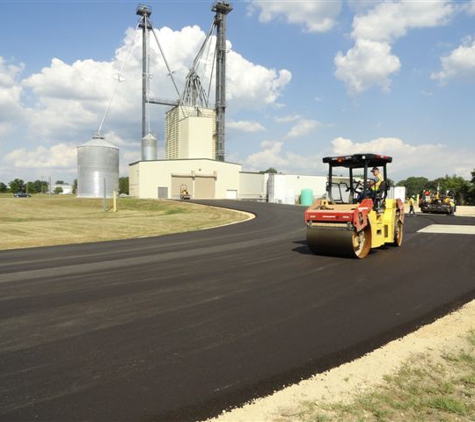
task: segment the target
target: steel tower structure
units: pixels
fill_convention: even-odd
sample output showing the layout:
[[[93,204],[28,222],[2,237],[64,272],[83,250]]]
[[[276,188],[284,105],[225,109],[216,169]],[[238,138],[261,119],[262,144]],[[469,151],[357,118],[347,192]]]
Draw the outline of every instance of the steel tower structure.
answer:
[[[187,77],[185,91],[181,100],[175,101],[149,97],[149,30],[153,33],[158,45],[161,50],[157,37],[153,32],[153,28],[149,18],[152,12],[151,7],[140,4],[136,10],[136,14],[140,16],[139,26],[142,30],[142,126],[142,159],[147,160],[144,155],[148,147],[143,143],[148,134],[147,129],[147,103],[176,106],[186,103],[195,107],[199,101],[203,105],[207,104],[207,98],[202,87],[198,76],[193,67]],[[226,17],[233,9],[231,3],[218,0],[213,5],[211,9],[215,14],[213,25],[217,29],[216,50],[216,83],[215,100],[216,122],[216,139],[215,144],[216,160],[225,161],[225,120],[226,98]],[[163,58],[173,81],[172,73],[164,56]]]
[[[146,114],[147,116],[146,109],[147,97],[149,89],[149,52],[148,48],[149,40],[149,32],[152,28],[149,18],[152,12],[151,7],[144,5],[139,5],[136,10],[136,14],[142,17],[139,23],[139,26],[142,30],[142,138],[147,135]]]
[[[225,161],[225,150],[224,146],[225,138],[225,119],[226,97],[226,16],[234,9],[230,3],[222,1],[216,1],[213,5],[211,10],[215,13],[214,23],[217,29],[216,58],[216,118],[216,127],[217,131],[216,138],[216,159],[219,161]]]

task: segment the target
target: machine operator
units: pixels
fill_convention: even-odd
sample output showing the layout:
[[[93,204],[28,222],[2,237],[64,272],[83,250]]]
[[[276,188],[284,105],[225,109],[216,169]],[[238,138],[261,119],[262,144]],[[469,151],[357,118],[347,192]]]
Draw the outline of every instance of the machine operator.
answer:
[[[370,197],[375,198],[376,194],[378,191],[383,181],[383,177],[381,173],[380,172],[378,167],[373,167],[371,170],[373,177],[369,180],[368,185],[368,189],[365,191],[360,193],[360,195],[358,198],[358,202],[361,202],[361,200],[367,197]]]

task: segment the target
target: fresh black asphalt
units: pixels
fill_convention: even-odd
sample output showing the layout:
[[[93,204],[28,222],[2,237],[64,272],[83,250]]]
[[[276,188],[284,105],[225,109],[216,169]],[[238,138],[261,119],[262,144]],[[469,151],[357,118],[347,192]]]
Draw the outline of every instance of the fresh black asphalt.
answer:
[[[273,204],[230,201],[210,201],[214,205],[240,209],[256,214],[256,218],[247,222],[214,229],[146,239],[6,251],[0,252],[0,421],[81,421],[150,422],[195,421],[209,417],[352,359],[434,320],[475,298],[475,236],[468,235],[417,233],[418,229],[431,224],[475,225],[475,218],[432,215],[406,217],[403,246],[376,249],[364,260],[311,255],[306,245],[302,207]]]

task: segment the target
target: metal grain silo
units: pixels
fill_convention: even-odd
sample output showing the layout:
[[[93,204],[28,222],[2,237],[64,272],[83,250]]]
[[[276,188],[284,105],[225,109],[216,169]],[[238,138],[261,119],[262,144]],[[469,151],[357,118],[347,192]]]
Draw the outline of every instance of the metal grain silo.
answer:
[[[107,141],[100,135],[95,135],[90,141],[78,147],[78,178],[77,197],[101,198],[104,197],[104,190],[107,197],[112,197],[114,191],[118,191],[119,179],[119,149]]]
[[[142,160],[145,161],[157,160],[157,139],[150,133],[149,133],[142,138]]]

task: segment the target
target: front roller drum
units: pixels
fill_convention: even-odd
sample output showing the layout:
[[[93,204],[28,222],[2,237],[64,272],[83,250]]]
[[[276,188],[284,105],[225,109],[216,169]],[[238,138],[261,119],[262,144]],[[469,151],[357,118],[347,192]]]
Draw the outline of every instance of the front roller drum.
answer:
[[[313,253],[320,255],[338,256],[356,258],[365,258],[371,250],[371,228],[368,226],[358,233],[355,230],[337,229],[322,227],[307,227],[307,242],[308,246]]]

